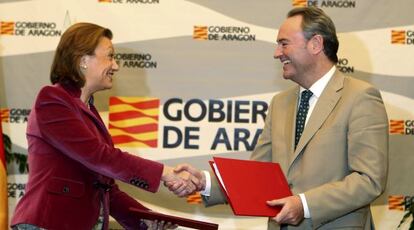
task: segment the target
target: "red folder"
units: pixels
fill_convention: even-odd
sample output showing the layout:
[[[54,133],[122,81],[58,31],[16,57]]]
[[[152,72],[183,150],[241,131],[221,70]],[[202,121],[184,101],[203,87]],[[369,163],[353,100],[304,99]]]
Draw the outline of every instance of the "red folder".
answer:
[[[282,207],[272,207],[267,205],[266,201],[287,197],[292,195],[286,179],[278,163],[253,161],[249,160],[243,160],[215,157],[213,157],[214,162],[210,161],[210,164],[217,178],[220,174],[224,187],[219,178],[218,180],[223,192],[227,196],[227,200],[231,206],[235,215],[248,216],[260,216],[275,217],[280,211]],[[213,165],[214,163],[217,166],[218,174]]]
[[[218,228],[218,224],[211,223],[207,222],[197,221],[198,220],[188,219],[184,218],[160,213],[149,210],[138,209],[134,208],[130,208],[129,210],[134,213],[142,219],[153,220],[157,220],[161,221],[162,220],[166,222],[170,222],[177,225],[181,226],[195,229],[212,230],[217,230]]]

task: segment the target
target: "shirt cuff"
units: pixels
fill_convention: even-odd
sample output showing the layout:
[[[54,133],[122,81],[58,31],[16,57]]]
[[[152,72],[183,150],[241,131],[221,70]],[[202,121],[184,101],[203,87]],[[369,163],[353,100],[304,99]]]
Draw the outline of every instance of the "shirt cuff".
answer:
[[[200,194],[204,196],[210,196],[211,188],[211,177],[209,172],[207,171],[203,171],[204,175],[205,175],[206,183],[204,190],[200,191]]]
[[[311,218],[309,209],[307,203],[305,195],[302,193],[300,194],[299,195],[300,199],[301,199],[304,211],[304,218]]]

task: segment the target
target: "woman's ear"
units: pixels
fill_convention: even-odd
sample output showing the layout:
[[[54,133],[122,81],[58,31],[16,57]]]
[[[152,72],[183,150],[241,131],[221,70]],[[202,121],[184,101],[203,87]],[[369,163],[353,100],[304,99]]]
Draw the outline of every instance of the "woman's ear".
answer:
[[[88,57],[89,56],[85,55],[81,57],[80,62],[80,67],[81,71],[86,71],[88,68],[88,63],[87,65],[88,61]]]

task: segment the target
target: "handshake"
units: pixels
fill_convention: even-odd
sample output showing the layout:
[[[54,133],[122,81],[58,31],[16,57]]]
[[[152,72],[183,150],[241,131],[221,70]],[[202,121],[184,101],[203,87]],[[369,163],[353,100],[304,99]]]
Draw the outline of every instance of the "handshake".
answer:
[[[184,197],[194,193],[195,192],[204,190],[206,185],[206,180],[205,176],[203,172],[187,164],[183,164],[175,166],[175,168],[165,165],[161,179],[166,187],[172,192],[179,197]]]
[[[164,165],[164,169],[163,174],[161,179],[164,183],[164,184],[168,189],[179,197],[184,197],[189,195],[197,191],[204,191],[207,183],[205,173],[187,164],[182,164],[178,165],[174,168]],[[304,210],[303,206],[302,201],[299,195],[294,195],[283,198],[271,200],[267,200],[266,204],[270,206],[281,206],[282,208],[280,212],[276,216],[271,218],[279,224],[289,224],[296,225],[300,223],[304,218]]]

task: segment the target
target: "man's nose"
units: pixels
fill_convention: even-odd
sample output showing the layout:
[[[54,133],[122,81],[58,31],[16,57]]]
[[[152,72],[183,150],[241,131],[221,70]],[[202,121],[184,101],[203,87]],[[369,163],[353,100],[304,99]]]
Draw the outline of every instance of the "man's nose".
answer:
[[[112,68],[114,71],[118,71],[119,70],[119,66],[118,62],[114,59],[112,61]]]
[[[280,46],[278,45],[277,45],[274,52],[274,57],[275,59],[279,59],[280,58],[282,54],[282,50]]]

